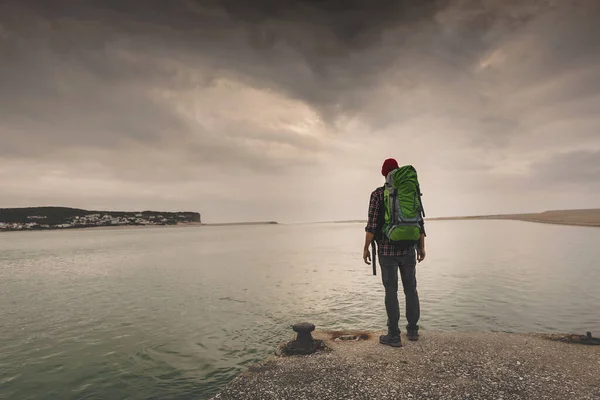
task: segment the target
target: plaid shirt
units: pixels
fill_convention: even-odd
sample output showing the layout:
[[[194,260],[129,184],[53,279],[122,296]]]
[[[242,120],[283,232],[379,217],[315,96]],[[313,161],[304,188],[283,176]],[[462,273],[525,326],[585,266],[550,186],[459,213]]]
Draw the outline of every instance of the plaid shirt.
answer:
[[[368,214],[368,220],[364,231],[372,233],[375,235],[375,240],[378,246],[378,251],[380,256],[400,256],[409,254],[411,251],[415,251],[415,245],[402,245],[390,242],[381,232],[383,225],[383,220],[384,216],[383,205],[384,194],[383,187],[379,187],[371,193]],[[424,223],[421,223],[421,232],[425,235]]]

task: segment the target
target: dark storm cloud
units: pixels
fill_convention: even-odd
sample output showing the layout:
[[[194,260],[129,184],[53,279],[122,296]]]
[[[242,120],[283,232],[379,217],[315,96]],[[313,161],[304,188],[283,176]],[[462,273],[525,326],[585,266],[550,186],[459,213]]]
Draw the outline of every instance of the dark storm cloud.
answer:
[[[363,100],[353,93],[363,94],[395,55],[371,59],[360,55],[380,42],[380,36],[386,27],[404,24],[408,26],[431,15],[442,3],[430,1],[273,2],[115,1],[8,1],[3,4],[0,20],[3,34],[0,44],[0,85],[3,89],[0,99],[3,134],[2,155],[39,155],[64,147],[98,147],[115,148],[124,143],[158,141],[165,138],[184,139],[192,136],[198,139],[196,149],[204,152],[202,159],[209,161],[221,155],[249,156],[247,147],[226,143],[227,132],[210,135],[202,126],[193,126],[158,92],[187,90],[208,87],[219,77],[228,76],[261,88],[270,88],[311,104],[326,118],[333,119],[340,113],[360,108]],[[265,129],[261,139],[281,142],[310,151],[320,147],[309,140]],[[230,129],[248,129],[244,125]]]
[[[325,120],[331,122],[341,115],[359,115],[377,128],[409,118],[413,113],[441,111],[425,98],[403,110],[381,107],[380,113],[365,113],[364,109],[379,101],[369,92],[375,87],[388,84],[408,93],[423,84],[446,86],[470,76],[469,68],[513,30],[527,27],[535,17],[547,13],[557,1],[394,1],[390,0],[318,1],[90,1],[11,1],[4,4],[2,55],[7,62],[2,64],[3,108],[8,125],[24,123],[24,119],[59,119],[77,114],[91,126],[107,126],[92,143],[105,141],[110,145],[122,135],[129,135],[134,139],[152,138],[159,133],[149,127],[165,126],[180,133],[186,129],[169,107],[147,93],[153,88],[174,90],[208,85],[220,75],[232,76],[258,87],[274,89],[315,106]],[[546,32],[548,43],[543,56],[552,60],[544,70],[528,71],[536,81],[578,65],[586,51],[597,45],[598,26],[587,20],[578,21],[583,28],[574,32],[559,25],[553,32]],[[487,107],[483,100],[479,128],[491,138],[498,138],[497,131],[510,131],[516,124],[514,116],[502,114],[493,103]],[[594,17],[597,8],[592,1],[572,2]],[[552,46],[561,46],[561,58],[555,57]],[[75,117],[70,128],[82,128]],[[445,103],[450,112],[457,106]],[[584,84],[582,90],[595,90]],[[104,124],[107,112],[112,114]]]

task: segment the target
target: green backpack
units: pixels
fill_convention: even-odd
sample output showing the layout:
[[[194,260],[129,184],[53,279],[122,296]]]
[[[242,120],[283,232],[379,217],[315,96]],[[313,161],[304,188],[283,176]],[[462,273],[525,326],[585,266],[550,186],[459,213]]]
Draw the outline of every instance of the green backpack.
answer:
[[[386,178],[386,182],[383,187],[384,191],[384,216],[383,235],[392,242],[410,244],[417,243],[420,237],[420,224],[425,216],[423,205],[421,199],[421,195],[417,172],[412,165],[406,165],[391,171]]]

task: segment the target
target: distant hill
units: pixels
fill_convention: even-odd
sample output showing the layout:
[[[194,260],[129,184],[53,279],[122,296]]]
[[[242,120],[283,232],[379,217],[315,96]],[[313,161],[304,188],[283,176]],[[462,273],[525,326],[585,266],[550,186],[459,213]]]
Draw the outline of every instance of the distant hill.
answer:
[[[41,217],[45,217],[45,223],[50,224],[62,224],[66,219],[78,216],[82,216],[93,213],[92,212],[80,209],[61,207],[31,207],[27,208],[0,208],[0,222],[9,223],[26,223],[30,221],[30,217],[40,216]]]
[[[597,209],[585,209],[563,210],[553,210],[537,213],[508,214],[486,215],[467,216],[457,217],[448,217],[428,218],[428,220],[482,220],[486,219],[505,220],[517,220],[531,222],[584,226],[600,226],[600,208]]]
[[[0,230],[17,230],[75,228],[98,226],[141,225],[170,225],[189,222],[201,222],[201,214],[196,212],[173,212],[151,211],[130,212],[118,211],[97,211],[63,207],[29,207],[25,208],[0,208]]]

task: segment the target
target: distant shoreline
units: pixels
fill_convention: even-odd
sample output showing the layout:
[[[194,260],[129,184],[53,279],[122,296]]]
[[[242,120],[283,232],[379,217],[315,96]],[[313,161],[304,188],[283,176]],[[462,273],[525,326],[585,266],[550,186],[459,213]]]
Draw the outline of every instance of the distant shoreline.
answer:
[[[44,232],[67,231],[94,230],[114,230],[137,229],[162,228],[171,228],[193,226],[198,226],[207,225],[203,223],[191,222],[189,223],[170,224],[138,225],[102,225],[96,226],[92,225],[60,228],[44,228],[22,229],[0,229],[0,233],[27,232]]]
[[[211,226],[242,226],[263,225],[279,225],[279,222],[273,221],[259,221],[257,222],[243,222],[221,223],[205,223],[202,225]]]
[[[76,230],[116,230],[139,229],[151,229],[176,228],[199,227],[239,226],[272,225],[281,225],[275,221],[268,221],[266,222],[250,222],[228,223],[206,223],[192,222],[172,224],[168,224],[126,225],[81,226],[64,228],[52,228],[16,229],[0,229],[0,233],[23,232],[71,231]]]
[[[510,214],[485,215],[465,216],[437,217],[425,218],[425,221],[441,221],[464,220],[509,220],[538,223],[575,226],[592,227],[600,227],[600,209],[577,209],[575,210],[555,210],[536,213]],[[366,224],[367,220],[344,220],[342,221],[337,221],[317,222],[321,224],[329,223],[344,224],[360,223]]]
[[[95,229],[124,229],[147,228],[177,228],[196,227],[229,226],[261,225],[276,225],[280,223],[273,221],[271,222],[250,222],[228,223],[206,223],[192,222],[173,224],[162,225],[158,224],[154,225],[131,225],[109,226],[89,227]],[[53,230],[63,230],[59,228]],[[81,229],[87,229],[86,227]]]
[[[574,226],[595,227],[600,227],[600,209],[587,209],[585,210],[555,210],[538,213],[516,214],[483,215],[479,216],[443,217],[429,218],[425,220],[433,221],[456,220],[513,220],[527,222]]]

